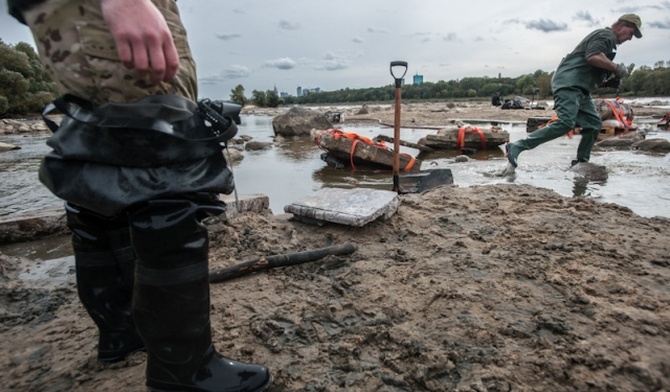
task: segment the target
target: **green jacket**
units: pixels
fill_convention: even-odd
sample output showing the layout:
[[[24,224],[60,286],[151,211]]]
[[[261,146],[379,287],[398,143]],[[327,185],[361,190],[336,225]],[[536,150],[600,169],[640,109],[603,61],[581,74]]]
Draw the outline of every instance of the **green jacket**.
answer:
[[[595,67],[588,63],[586,59],[591,56],[599,53],[603,53],[612,61],[616,53],[617,38],[613,31],[609,28],[603,28],[594,31],[585,37],[570,54],[563,58],[556,71],[552,79],[552,93],[561,88],[577,87],[589,93],[596,89],[597,85],[603,82],[610,72],[601,68]]]

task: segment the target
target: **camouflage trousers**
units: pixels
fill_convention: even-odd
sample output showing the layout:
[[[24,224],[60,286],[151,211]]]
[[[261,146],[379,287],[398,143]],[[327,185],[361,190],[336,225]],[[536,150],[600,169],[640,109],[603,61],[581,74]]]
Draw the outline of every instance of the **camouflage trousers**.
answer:
[[[171,30],[180,60],[180,67],[176,77],[171,81],[152,85],[148,76],[126,68],[119,59],[114,41],[102,16],[99,0],[48,0],[21,11],[33,35],[40,56],[46,68],[59,86],[62,94],[69,93],[97,104],[109,102],[124,103],[134,102],[149,95],[170,94],[182,96],[195,101],[197,97],[196,67],[189,48],[186,31],[182,24],[175,0],[152,0],[164,17]]]

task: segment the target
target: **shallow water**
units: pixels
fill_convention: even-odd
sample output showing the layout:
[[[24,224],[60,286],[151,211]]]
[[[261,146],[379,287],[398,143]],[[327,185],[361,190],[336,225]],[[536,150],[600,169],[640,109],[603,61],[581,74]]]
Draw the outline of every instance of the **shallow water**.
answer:
[[[627,151],[594,151],[591,162],[608,167],[609,179],[604,183],[584,183],[575,177],[568,169],[579,142],[579,136],[560,138],[520,155],[519,166],[513,176],[500,176],[508,164],[501,149],[479,153],[464,163],[455,163],[453,151],[419,155],[423,162],[422,169],[447,168],[452,170],[455,185],[464,186],[480,184],[510,183],[527,184],[551,189],[565,196],[588,196],[600,201],[620,204],[643,216],[670,216],[670,155],[650,155]],[[390,190],[392,186],[392,173],[329,168],[320,158],[322,151],[306,137],[278,140],[270,150],[244,152],[245,159],[233,166],[238,194],[264,193],[270,197],[270,207],[275,214],[283,213],[283,207],[325,186],[346,187],[370,187]],[[46,135],[12,135],[0,137],[0,141],[21,146],[20,150],[0,153],[0,217],[60,206],[62,202],[49,193],[47,189],[38,182],[36,174],[40,159],[47,151]],[[272,141],[274,137],[270,116],[245,116],[238,135],[248,135],[259,141]],[[379,134],[393,136],[393,128],[365,125],[341,127],[345,131],[352,131],[373,138]],[[512,141],[525,137],[525,124],[501,123],[502,128],[509,132]],[[401,139],[414,142],[434,130],[401,129]],[[670,140],[670,132],[657,132],[650,124],[645,127],[651,130],[647,138],[661,137]],[[419,151],[401,146],[401,151],[416,155]]]

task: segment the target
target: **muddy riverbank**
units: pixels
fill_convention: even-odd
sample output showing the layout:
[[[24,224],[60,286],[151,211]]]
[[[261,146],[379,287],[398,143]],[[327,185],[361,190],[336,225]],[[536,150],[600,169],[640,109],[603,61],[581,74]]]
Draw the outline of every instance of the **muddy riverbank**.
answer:
[[[670,391],[670,218],[641,216],[624,206],[581,196],[565,196],[546,188],[519,183],[526,177],[547,176],[547,162],[535,166],[529,158],[512,184],[439,187],[425,193],[402,195],[399,211],[391,217],[356,229],[336,225],[314,226],[292,221],[288,214],[243,213],[211,233],[210,270],[263,256],[288,253],[352,241],[358,245],[356,253],[259,273],[211,286],[212,326],[215,345],[225,356],[266,364],[276,377],[271,391]],[[112,366],[96,362],[96,328],[78,301],[66,237],[59,237],[38,254],[27,245],[18,252],[0,252],[0,383],[7,391],[144,391],[145,353],[138,353]],[[445,104],[403,107],[405,125],[435,126],[452,120],[481,118],[520,121],[531,111],[494,109],[483,104],[450,107]],[[373,118],[379,122],[392,121],[390,108],[381,106],[363,115],[345,109],[345,118]],[[640,116],[658,117],[665,109],[640,110]],[[273,111],[246,108],[249,115],[273,115]]]
[[[213,340],[220,351],[234,358],[266,364],[276,376],[273,391],[570,391],[657,391],[670,389],[670,219],[639,217],[625,207],[581,198],[567,198],[548,190],[524,185],[441,187],[420,195],[403,195],[399,212],[389,219],[355,229],[333,225],[317,227],[266,214],[241,215],[212,237],[211,269],[264,255],[279,254],[351,241],[358,244],[358,251],[350,256],[330,257],[317,262],[264,272],[225,283],[211,284]],[[18,278],[35,265],[18,257],[2,256],[0,346],[0,383],[9,391],[142,391],[145,354],[139,353],[116,365],[102,365],[95,360],[96,330],[77,300],[73,277],[52,284]]]

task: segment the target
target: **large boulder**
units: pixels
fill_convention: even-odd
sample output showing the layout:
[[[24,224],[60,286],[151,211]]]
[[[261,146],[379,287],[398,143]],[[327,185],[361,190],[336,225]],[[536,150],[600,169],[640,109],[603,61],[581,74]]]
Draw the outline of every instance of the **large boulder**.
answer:
[[[648,139],[636,142],[631,147],[636,150],[646,151],[649,152],[666,153],[670,152],[670,143],[668,140],[660,138],[656,138],[652,139]]]
[[[302,107],[297,106],[292,108],[284,114],[276,116],[272,122],[273,128],[275,135],[290,136],[294,136],[309,135],[312,129],[331,129],[333,125],[324,114]]]

